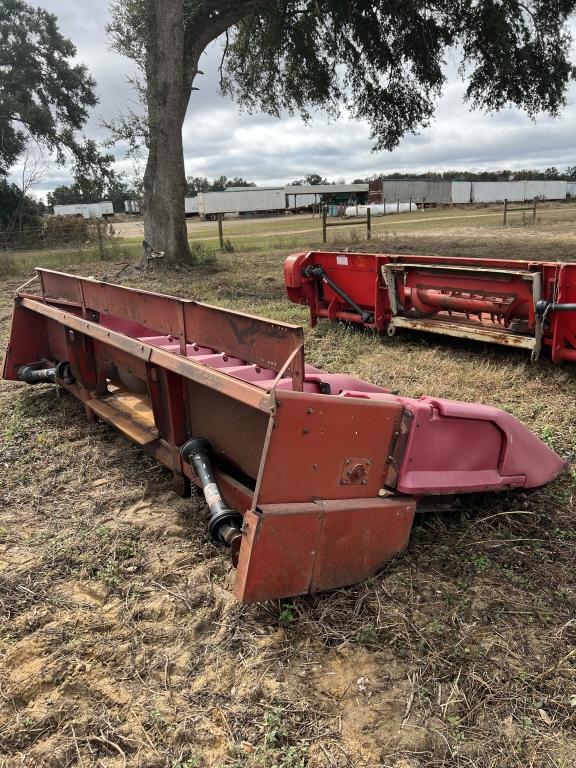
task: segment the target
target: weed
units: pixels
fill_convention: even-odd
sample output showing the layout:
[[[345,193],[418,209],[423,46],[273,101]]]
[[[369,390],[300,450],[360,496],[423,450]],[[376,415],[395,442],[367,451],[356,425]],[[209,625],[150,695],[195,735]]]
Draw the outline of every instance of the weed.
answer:
[[[266,712],[264,718],[264,743],[266,747],[273,748],[279,747],[287,738],[287,732],[283,717],[282,709],[278,708]]]
[[[379,640],[379,634],[377,629],[374,625],[370,624],[360,628],[357,635],[357,641],[361,644],[369,646],[373,646],[378,644]]]
[[[202,768],[202,763],[201,759],[197,756],[187,758],[183,759],[178,759],[172,763],[171,768]]]
[[[481,555],[474,558],[472,563],[477,571],[482,572],[487,570],[492,566],[492,562],[488,556]]]
[[[278,619],[280,624],[286,625],[291,623],[297,619],[297,615],[292,604],[288,603],[283,603],[280,611]]]
[[[202,265],[209,265],[214,264],[217,260],[217,255],[214,247],[210,247],[199,241],[189,241],[189,245],[191,256],[191,264]]]
[[[233,766],[237,768],[306,768],[308,761],[306,745],[302,740],[291,741],[283,707],[276,707],[267,711],[264,716],[262,736],[254,748],[248,754],[242,751],[236,750]]]

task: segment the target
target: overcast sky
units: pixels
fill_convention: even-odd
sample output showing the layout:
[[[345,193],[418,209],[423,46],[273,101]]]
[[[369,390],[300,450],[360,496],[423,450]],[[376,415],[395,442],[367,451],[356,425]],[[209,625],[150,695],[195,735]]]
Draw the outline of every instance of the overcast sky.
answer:
[[[393,152],[372,153],[367,125],[342,118],[330,124],[320,115],[309,125],[296,118],[274,119],[266,116],[242,114],[234,103],[217,95],[217,73],[220,45],[217,41],[207,52],[201,65],[205,75],[196,81],[201,90],[193,93],[184,129],[184,149],[187,175],[242,177],[260,184],[282,184],[301,177],[308,172],[317,172],[331,179],[364,177],[380,172],[418,172],[449,169],[544,168],[554,165],[560,168],[576,164],[576,86],[571,87],[567,108],[559,120],[543,116],[534,123],[518,110],[506,110],[494,116],[470,111],[462,101],[463,85],[455,78],[448,82],[431,126],[416,136],[407,136]],[[96,81],[99,101],[86,127],[86,135],[102,141],[107,133],[99,124],[135,104],[135,97],[125,78],[132,68],[130,62],[110,51],[105,31],[109,3],[84,0],[27,0],[56,14],[62,31],[78,48],[78,60],[87,65]],[[71,181],[67,169],[53,166],[37,188],[38,195]],[[133,160],[125,161],[121,147],[115,149],[118,171],[134,172]]]

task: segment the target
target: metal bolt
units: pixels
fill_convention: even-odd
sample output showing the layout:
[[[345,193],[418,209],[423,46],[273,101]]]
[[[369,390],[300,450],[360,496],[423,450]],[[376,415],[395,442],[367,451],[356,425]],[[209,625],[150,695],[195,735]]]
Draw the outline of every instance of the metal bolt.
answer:
[[[303,435],[304,434],[308,434],[309,433],[309,429],[308,427],[304,427],[302,430]]]
[[[346,459],[345,462],[346,466],[347,465],[351,463],[351,459]]]
[[[313,415],[314,412],[312,408],[310,407],[306,409],[306,414],[309,415]]]
[[[347,485],[348,483],[348,481],[344,479],[342,479],[341,482],[342,485]]]

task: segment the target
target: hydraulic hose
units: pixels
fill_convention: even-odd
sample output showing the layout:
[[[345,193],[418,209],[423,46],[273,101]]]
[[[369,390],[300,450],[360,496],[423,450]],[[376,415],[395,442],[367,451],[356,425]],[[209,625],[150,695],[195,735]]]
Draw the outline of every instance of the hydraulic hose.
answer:
[[[60,362],[57,366],[49,368],[40,367],[43,363],[36,363],[20,366],[17,371],[17,375],[20,380],[28,384],[32,385],[40,383],[54,383],[61,382],[67,384],[72,384],[75,380],[72,374],[69,362]]]
[[[363,323],[370,322],[373,316],[370,312],[361,308],[328,276],[320,265],[310,265],[304,269],[304,275],[308,277],[313,277],[322,280],[338,295],[358,313]]]
[[[231,548],[232,562],[235,567],[237,563],[242,536],[241,528],[242,524],[242,516],[236,511],[228,507],[222,498],[216,479],[211,457],[212,453],[210,443],[202,437],[190,440],[181,447],[181,457],[190,463],[199,479],[206,502],[210,510],[210,517],[208,526],[210,535],[215,542],[227,544]]]

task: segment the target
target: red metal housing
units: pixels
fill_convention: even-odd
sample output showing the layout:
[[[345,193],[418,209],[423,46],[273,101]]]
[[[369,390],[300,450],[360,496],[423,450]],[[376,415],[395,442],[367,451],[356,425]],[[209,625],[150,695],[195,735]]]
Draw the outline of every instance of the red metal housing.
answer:
[[[358,323],[392,335],[400,327],[529,349],[533,361],[537,360],[542,349],[549,349],[553,362],[576,361],[576,264],[505,259],[483,259],[358,253],[309,252],[294,254],[288,258],[284,268],[287,291],[291,302],[309,305],[312,325],[321,317]]]
[[[192,437],[207,440],[213,451],[217,489],[211,489],[211,501],[219,497],[242,518],[241,535],[234,592],[239,600],[247,602],[324,590],[356,582],[373,573],[407,544],[417,502],[429,495],[538,486],[555,478],[565,463],[515,418],[494,408],[433,398],[408,399],[351,376],[327,373],[304,363],[303,329],[203,304],[40,269],[40,292],[20,291],[16,298],[9,346],[4,363],[3,378],[31,380],[32,375],[46,376],[81,400],[89,416],[106,421],[173,471],[176,489],[184,493],[188,481],[201,484],[191,464],[184,459],[179,449]]]

